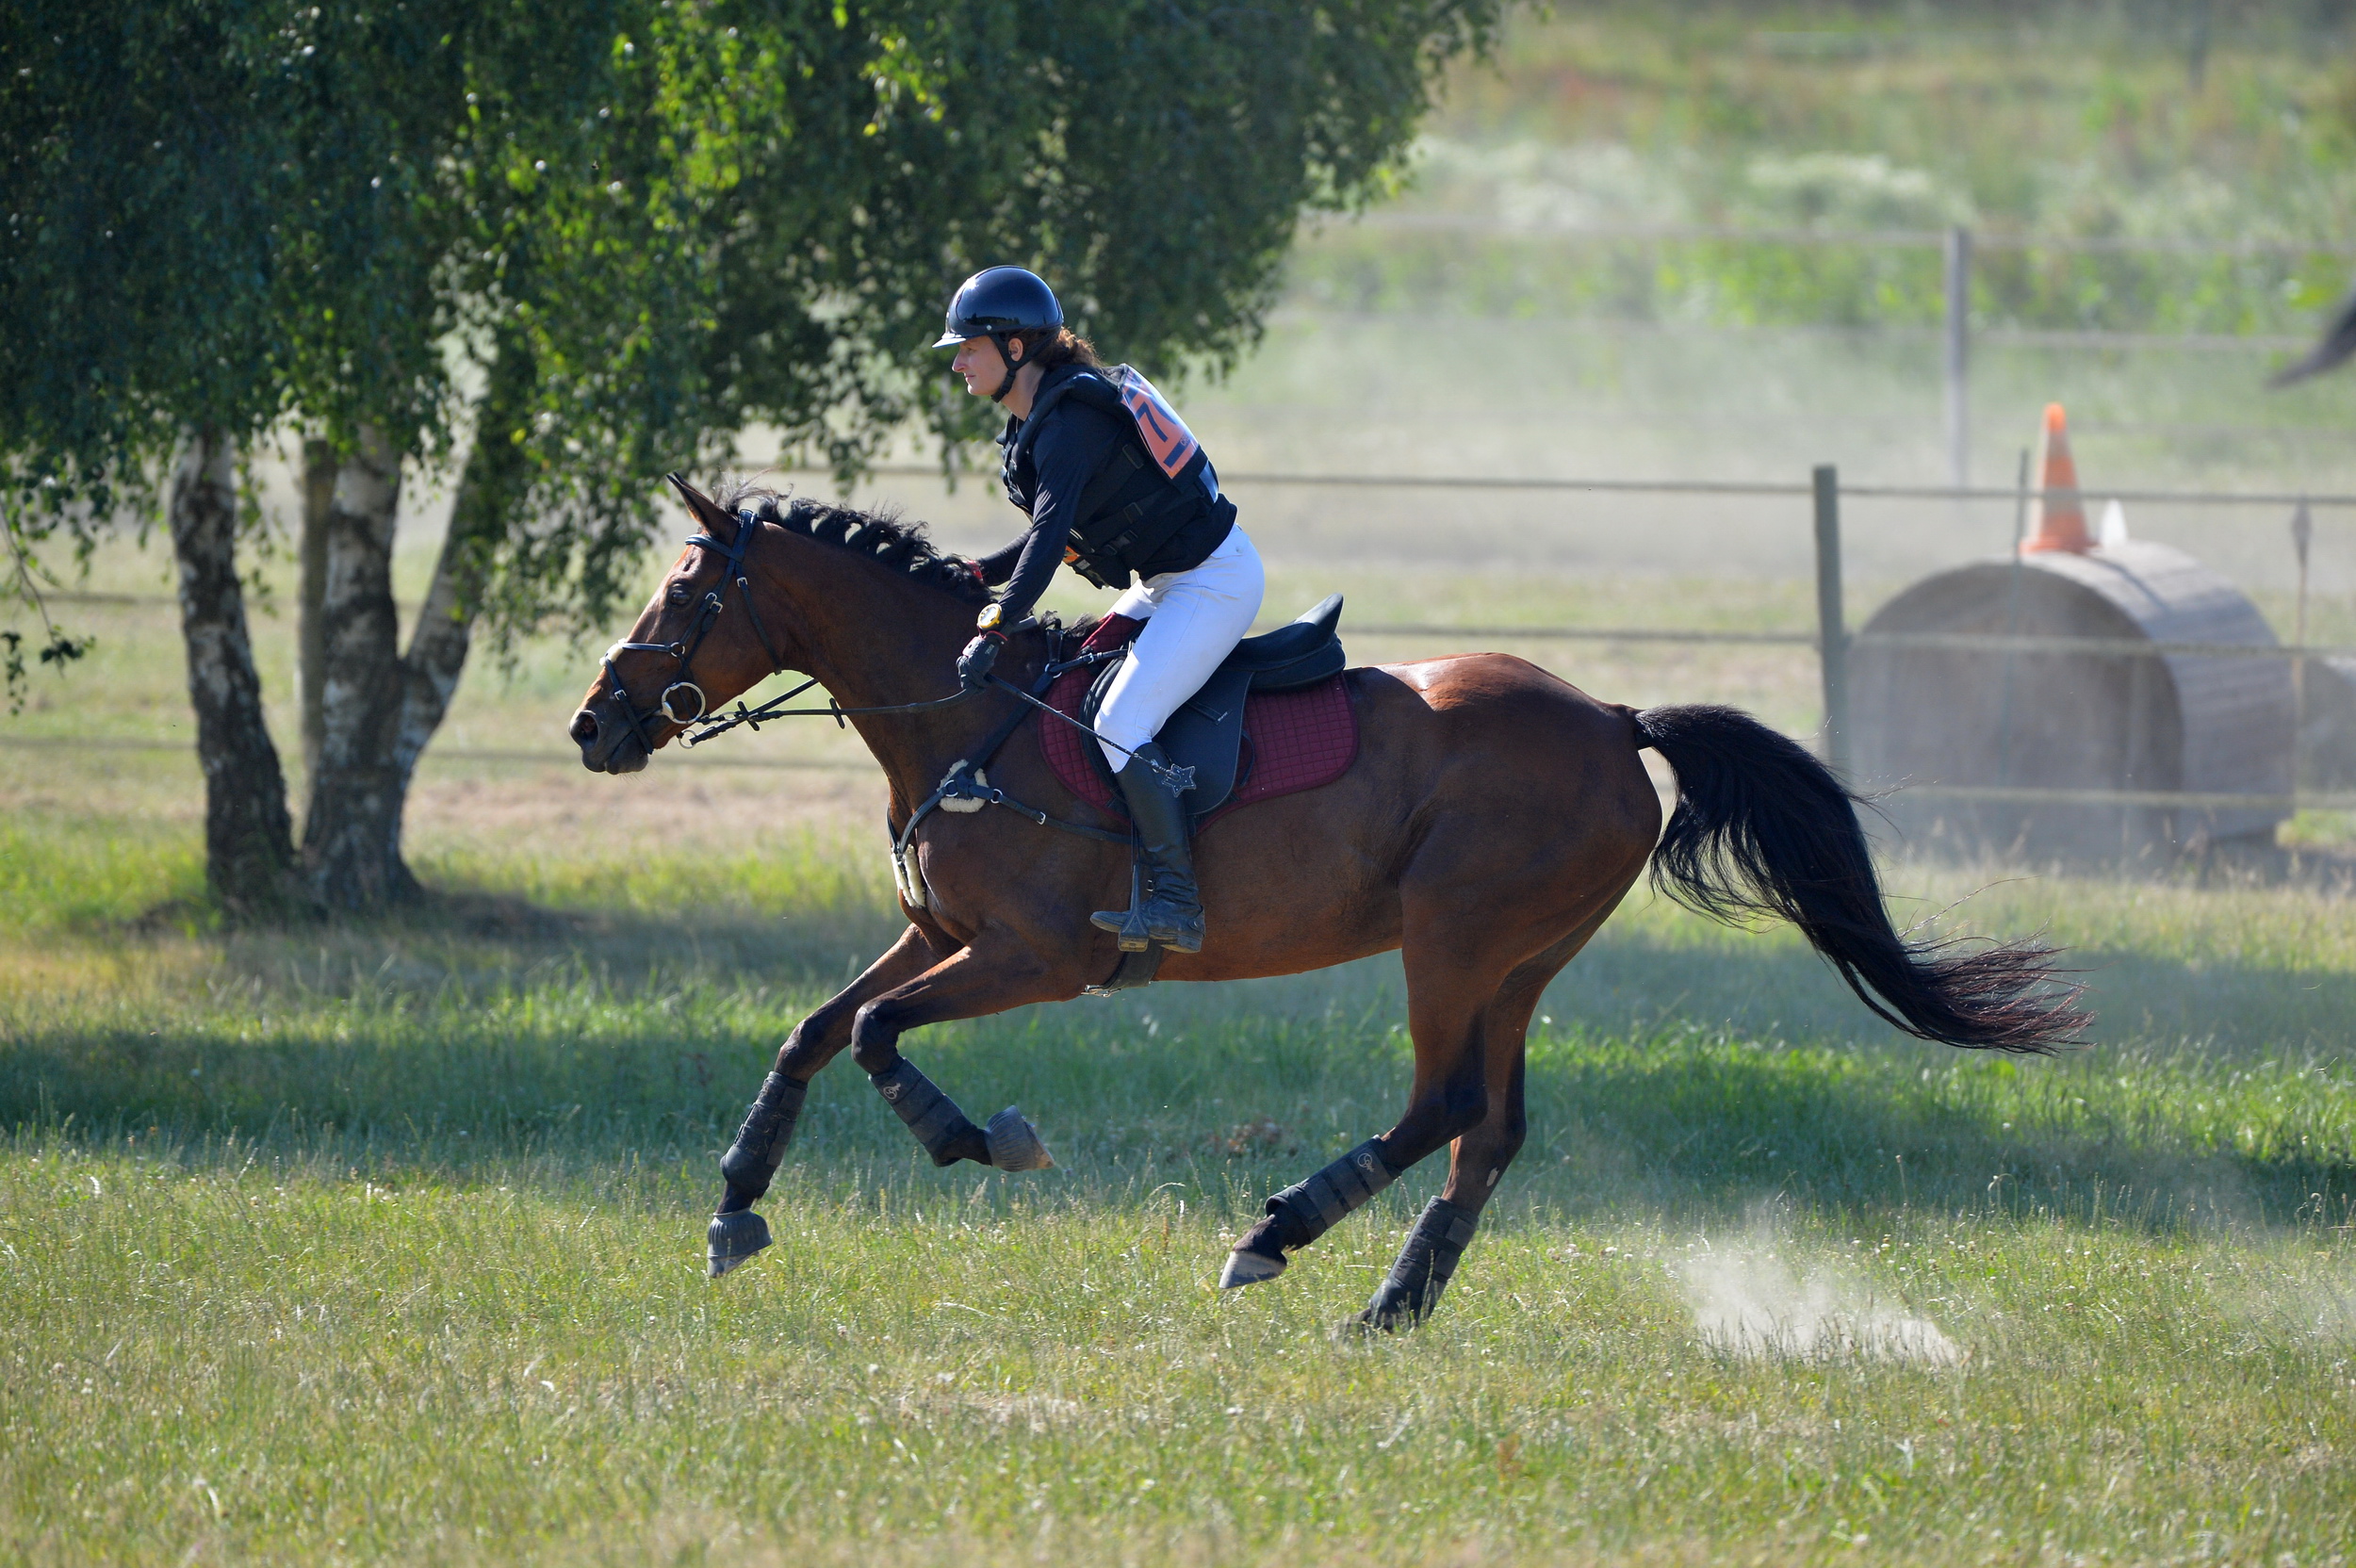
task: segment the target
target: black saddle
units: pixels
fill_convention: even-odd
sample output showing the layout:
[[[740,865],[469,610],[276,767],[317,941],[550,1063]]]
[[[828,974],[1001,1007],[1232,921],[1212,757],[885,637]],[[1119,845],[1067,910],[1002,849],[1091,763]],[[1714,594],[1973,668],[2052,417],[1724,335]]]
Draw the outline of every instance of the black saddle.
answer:
[[[1268,633],[1242,640],[1192,697],[1175,711],[1155,738],[1171,765],[1194,768],[1195,787],[1186,799],[1188,812],[1198,820],[1225,803],[1237,786],[1246,697],[1251,691],[1283,692],[1312,686],[1345,669],[1346,658],[1336,629],[1343,606],[1342,595],[1330,596],[1295,621]],[[1091,725],[1115,676],[1127,658],[1127,649],[1104,663],[1082,706],[1081,718]],[[1090,743],[1088,750],[1107,784],[1114,784],[1113,772],[1100,746]]]

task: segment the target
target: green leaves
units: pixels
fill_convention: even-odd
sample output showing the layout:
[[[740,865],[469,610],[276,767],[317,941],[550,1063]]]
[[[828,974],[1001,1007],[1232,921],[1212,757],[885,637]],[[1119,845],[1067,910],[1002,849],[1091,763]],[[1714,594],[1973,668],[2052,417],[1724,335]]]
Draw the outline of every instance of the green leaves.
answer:
[[[979,435],[989,412],[940,394],[926,327],[959,278],[1009,259],[1045,271],[1101,347],[1158,369],[1229,362],[1252,340],[1301,210],[1347,206],[1383,189],[1448,55],[1488,41],[1499,0],[1372,0],[1268,11],[1165,0],[402,0],[363,11],[258,0],[166,0],[135,8],[26,0],[34,14],[0,46],[0,123],[10,240],[0,259],[0,456],[16,486],[9,517],[92,518],[90,504],[147,497],[154,469],[182,427],[203,421],[247,441],[288,416],[342,437],[364,423],[401,433],[410,454],[434,460],[466,439],[469,409],[513,449],[483,521],[486,606],[510,628],[556,612],[600,616],[635,565],[662,471],[723,464],[749,423],[847,473],[918,420],[949,442]],[[505,355],[530,370],[503,377],[495,418],[480,388]]]
[[[503,200],[478,214],[480,252],[501,258],[498,280],[478,276],[468,310],[480,335],[532,354],[535,373],[515,418],[515,475],[530,478],[493,552],[489,606],[510,629],[556,614],[599,619],[630,579],[651,525],[652,478],[669,466],[723,466],[746,424],[774,428],[782,445],[850,473],[918,420],[950,442],[981,435],[992,413],[940,394],[927,327],[956,282],[982,266],[1011,259],[1040,267],[1107,351],[1161,368],[1229,360],[1252,339],[1301,208],[1350,204],[1387,176],[1448,53],[1487,39],[1494,5],[1365,6],[1275,18],[1206,7],[911,0],[840,5],[677,2],[615,7],[594,62],[580,48],[568,121],[522,106],[551,67],[534,54],[524,77],[473,74],[487,117],[466,155],[502,171]]]

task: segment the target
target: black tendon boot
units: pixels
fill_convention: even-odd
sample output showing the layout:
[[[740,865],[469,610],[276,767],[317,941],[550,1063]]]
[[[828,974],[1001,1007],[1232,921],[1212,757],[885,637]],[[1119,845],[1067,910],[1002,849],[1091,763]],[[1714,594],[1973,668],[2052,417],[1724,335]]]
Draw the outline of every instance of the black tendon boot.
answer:
[[[1141,914],[1148,937],[1171,951],[1187,954],[1199,953],[1203,942],[1204,922],[1192,863],[1188,816],[1178,792],[1169,787],[1153,770],[1167,761],[1158,744],[1149,743],[1137,748],[1117,776],[1131,820],[1137,827],[1150,869],[1150,891]],[[1090,922],[1099,928],[1119,933],[1129,921],[1128,911],[1098,911]],[[1143,951],[1145,944],[1123,939],[1122,950]]]
[[[958,1107],[904,1056],[886,1071],[871,1074],[871,1082],[937,1164],[945,1167],[977,1152],[983,1144],[983,1132],[968,1119]]]
[[[976,1128],[945,1094],[903,1056],[888,1070],[871,1075],[871,1082],[940,1167],[966,1158],[1009,1172],[1049,1168],[1054,1163],[1035,1129],[1012,1105],[991,1117],[986,1128]]]
[[[768,1190],[788,1146],[807,1091],[807,1085],[773,1071],[769,1074],[720,1165],[728,1191],[708,1231],[708,1259],[711,1277],[719,1277],[770,1245],[771,1237],[764,1220],[749,1207]]]
[[[1222,1289],[1237,1288],[1274,1278],[1287,1266],[1284,1252],[1308,1246],[1337,1222],[1387,1188],[1399,1174],[1383,1159],[1380,1138],[1367,1140],[1302,1182],[1269,1198],[1264,1229],[1256,1227],[1231,1253],[1219,1281]]]
[[[1477,1214],[1447,1200],[1436,1197],[1424,1208],[1393,1266],[1357,1322],[1367,1328],[1390,1331],[1412,1326],[1431,1315],[1476,1230]]]

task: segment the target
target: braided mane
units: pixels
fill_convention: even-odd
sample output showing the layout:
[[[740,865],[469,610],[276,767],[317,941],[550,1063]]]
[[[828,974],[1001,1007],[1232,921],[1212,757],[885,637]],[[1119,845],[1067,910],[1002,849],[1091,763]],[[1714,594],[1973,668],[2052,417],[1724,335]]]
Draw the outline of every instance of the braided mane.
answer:
[[[976,606],[990,597],[969,561],[944,552],[931,542],[922,522],[905,521],[896,513],[829,504],[801,497],[786,498],[772,490],[747,483],[734,486],[718,498],[719,504],[730,513],[750,512],[761,519],[818,541],[851,550],[908,575],[910,580]]]

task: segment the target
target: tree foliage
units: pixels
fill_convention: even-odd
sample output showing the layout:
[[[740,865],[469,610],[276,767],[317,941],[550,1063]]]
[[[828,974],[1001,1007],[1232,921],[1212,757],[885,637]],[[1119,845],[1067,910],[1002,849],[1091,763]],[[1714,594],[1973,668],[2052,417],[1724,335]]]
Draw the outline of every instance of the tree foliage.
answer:
[[[1027,262],[1055,281],[1077,324],[1110,351],[1161,368],[1184,359],[1228,362],[1252,339],[1301,211],[1344,207],[1382,188],[1450,55],[1487,42],[1498,7],[1484,0],[1280,8],[1132,3],[897,0],[884,4],[650,5],[620,19],[602,90],[560,151],[483,138],[468,150],[471,178],[515,193],[501,221],[527,240],[527,270],[481,287],[540,368],[532,409],[508,431],[532,473],[532,498],[500,533],[491,591],[509,623],[531,622],[554,608],[599,617],[625,585],[648,523],[646,478],[665,464],[722,462],[741,430],[755,424],[849,472],[919,420],[951,441],[977,434],[987,412],[944,392],[923,351],[946,294],[965,273],[1002,260]]]
[[[671,465],[720,462],[744,426],[760,422],[849,470],[917,418],[953,438],[975,430],[918,353],[941,298],[964,272],[1008,258],[1037,266],[1062,287],[1077,322],[1114,351],[1162,368],[1185,356],[1227,361],[1251,341],[1300,213],[1351,204],[1381,188],[1449,55],[1488,41],[1497,0],[1366,0],[1276,8],[1154,0],[393,0],[339,8],[268,0],[161,0],[133,8],[14,0],[0,54],[0,132],[10,252],[0,271],[0,431],[11,480],[10,525],[101,514],[145,495],[166,448],[191,423],[246,440],[289,416],[345,439],[363,421],[397,431],[403,449],[430,458],[479,414],[478,440],[508,443],[513,483],[481,542],[485,601],[512,620],[609,606],[648,521],[648,480]],[[526,360],[499,408],[460,409],[493,361]]]

